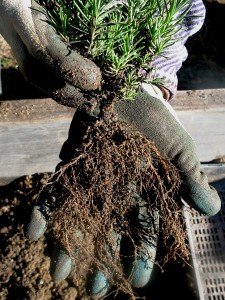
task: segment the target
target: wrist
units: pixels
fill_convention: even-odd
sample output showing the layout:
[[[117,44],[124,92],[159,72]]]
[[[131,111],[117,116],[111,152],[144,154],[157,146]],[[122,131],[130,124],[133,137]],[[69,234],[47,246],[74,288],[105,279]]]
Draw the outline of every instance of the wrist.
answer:
[[[171,100],[172,96],[171,91],[170,93],[169,89],[165,88],[164,86],[158,85],[157,86],[161,91],[163,95],[163,98],[167,101]]]

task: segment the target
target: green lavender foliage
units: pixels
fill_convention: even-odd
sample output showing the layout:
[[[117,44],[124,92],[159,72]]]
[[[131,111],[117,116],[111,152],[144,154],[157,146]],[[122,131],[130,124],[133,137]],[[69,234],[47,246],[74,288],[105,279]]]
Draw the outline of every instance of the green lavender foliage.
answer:
[[[79,49],[82,54],[92,58],[100,67],[102,71],[113,76],[123,78],[123,86],[121,89],[122,98],[128,99],[133,99],[136,93],[137,87],[141,81],[146,81],[142,74],[141,70],[152,71],[152,61],[155,56],[163,56],[165,49],[177,41],[174,36],[179,30],[181,25],[190,22],[186,15],[190,8],[190,0],[107,0],[39,0],[47,9],[50,21],[57,31],[69,45]],[[147,79],[153,83],[158,79]]]

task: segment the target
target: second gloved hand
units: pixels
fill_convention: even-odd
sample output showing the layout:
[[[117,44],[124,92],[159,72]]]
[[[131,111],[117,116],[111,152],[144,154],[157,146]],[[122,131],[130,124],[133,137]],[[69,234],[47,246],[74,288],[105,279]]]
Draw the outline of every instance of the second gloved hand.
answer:
[[[115,104],[115,110],[119,120],[126,122],[142,133],[145,137],[154,142],[161,155],[169,159],[179,170],[182,182],[179,194],[189,205],[201,213],[211,216],[216,214],[220,210],[221,202],[217,192],[213,187],[209,186],[207,176],[201,171],[201,167],[197,152],[196,146],[194,141],[179,121],[175,112],[168,102],[163,99],[158,88],[144,83],[135,101],[125,102],[119,102]],[[158,94],[152,95],[158,90]]]

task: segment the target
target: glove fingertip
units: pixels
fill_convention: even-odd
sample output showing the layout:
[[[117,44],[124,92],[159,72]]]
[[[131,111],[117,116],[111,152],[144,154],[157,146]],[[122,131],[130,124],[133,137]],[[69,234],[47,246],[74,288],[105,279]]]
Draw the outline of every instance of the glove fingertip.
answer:
[[[51,260],[50,273],[53,280],[54,281],[61,281],[67,278],[71,272],[72,270],[72,261],[70,257],[65,250],[60,247],[57,245],[54,250],[54,252]]]
[[[45,233],[47,226],[47,220],[43,213],[41,211],[39,206],[35,206],[32,212],[30,221],[27,227],[26,234],[27,237],[32,241],[36,241]]]
[[[192,207],[198,212],[208,216],[213,216],[217,214],[220,210],[221,208],[221,200],[216,189],[211,186],[207,184],[202,185],[189,178],[188,184],[183,187],[181,191],[181,197]]]
[[[99,271],[94,272],[89,278],[87,284],[87,291],[91,298],[95,300],[100,299],[105,296],[109,288],[109,281],[107,277],[106,277],[104,273],[98,270]]]
[[[139,254],[137,258],[129,263],[128,268],[126,274],[130,281],[133,288],[142,288],[146,286],[149,282],[151,278],[153,269],[155,262],[156,248],[150,247],[149,246],[150,252],[151,254],[147,255],[141,254]]]
[[[208,186],[210,187],[209,195],[208,198],[212,200],[210,201],[209,202],[207,206],[206,204],[206,209],[205,214],[209,216],[213,216],[217,214],[220,211],[221,207],[221,200],[219,196],[217,191],[212,186]]]

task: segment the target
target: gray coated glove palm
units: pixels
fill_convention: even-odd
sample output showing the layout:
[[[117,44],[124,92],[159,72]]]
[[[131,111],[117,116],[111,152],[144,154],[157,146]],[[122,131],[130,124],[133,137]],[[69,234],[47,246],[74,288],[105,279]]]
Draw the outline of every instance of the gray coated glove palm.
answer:
[[[98,67],[91,61],[83,57],[75,51],[71,51],[67,46],[60,38],[49,24],[45,12],[42,7],[32,0],[0,0],[0,32],[11,47],[20,69],[27,79],[30,82],[45,92],[49,96],[61,104],[75,107],[80,106],[91,105],[91,100],[84,95],[84,91],[93,90],[99,88],[101,80],[101,73]]]
[[[168,158],[179,170],[182,180],[180,191],[180,196],[192,207],[201,213],[211,216],[216,214],[220,210],[221,202],[217,192],[213,187],[209,186],[207,176],[201,170],[200,162],[198,157],[195,143],[179,121],[173,108],[161,98],[156,96],[150,96],[149,91],[150,85],[143,84],[143,87],[135,101],[127,102],[119,102],[115,104],[115,111],[119,119],[131,125],[143,134],[145,137],[154,142],[161,155]]]

